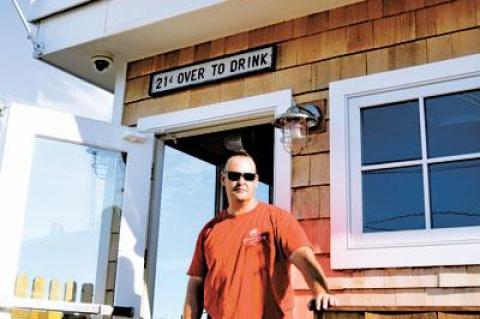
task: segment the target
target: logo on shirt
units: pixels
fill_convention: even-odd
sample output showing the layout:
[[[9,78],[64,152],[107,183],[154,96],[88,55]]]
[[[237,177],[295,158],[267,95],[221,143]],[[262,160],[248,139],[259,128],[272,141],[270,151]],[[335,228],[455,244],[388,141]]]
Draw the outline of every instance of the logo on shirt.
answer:
[[[255,228],[251,230],[250,231],[247,236],[243,239],[243,243],[247,245],[247,246],[251,246],[267,240],[267,235],[263,234],[263,236],[257,228]]]

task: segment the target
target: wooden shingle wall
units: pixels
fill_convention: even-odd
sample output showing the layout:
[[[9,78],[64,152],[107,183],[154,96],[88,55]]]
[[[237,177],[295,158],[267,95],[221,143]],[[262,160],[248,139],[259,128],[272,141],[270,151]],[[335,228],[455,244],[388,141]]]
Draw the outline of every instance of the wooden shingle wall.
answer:
[[[128,69],[123,124],[134,125],[140,117],[179,110],[290,88],[297,103],[316,101],[326,103],[328,120],[328,86],[331,81],[402,68],[471,54],[480,53],[480,0],[369,0],[296,19],[162,54],[130,63]],[[480,305],[480,266],[441,267],[334,271],[330,268],[329,135],[328,131],[314,135],[314,141],[302,155],[294,157],[292,170],[293,210],[310,237],[315,251],[342,303],[368,305]],[[278,51],[276,71],[199,87],[156,98],[148,97],[149,74],[159,71],[261,46],[267,44],[276,44]],[[294,281],[298,294],[295,318],[309,318],[313,315],[304,309],[310,295],[299,273],[294,273]]]
[[[480,0],[370,0],[323,12],[200,44],[132,62],[128,66],[123,124],[134,125],[139,117],[179,110],[292,87],[296,100],[315,100],[327,97],[328,82],[335,80],[401,68],[480,52]],[[151,99],[148,94],[149,75],[155,72],[261,46],[268,44],[276,44],[278,48],[277,71],[199,87]]]

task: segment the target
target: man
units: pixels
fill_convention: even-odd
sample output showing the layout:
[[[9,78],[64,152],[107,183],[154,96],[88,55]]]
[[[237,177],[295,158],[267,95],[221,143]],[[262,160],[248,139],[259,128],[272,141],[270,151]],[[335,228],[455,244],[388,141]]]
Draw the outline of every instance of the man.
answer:
[[[324,275],[313,253],[303,230],[295,218],[288,213],[271,205],[258,202],[255,197],[258,180],[254,160],[245,152],[237,152],[228,158],[220,179],[225,189],[229,206],[206,225],[199,234],[192,262],[188,271],[189,279],[184,310],[184,319],[200,319],[204,306],[211,319],[263,319],[292,318],[293,292],[289,280],[289,267],[291,262],[300,270],[315,296],[315,305],[318,310],[335,304],[335,298],[328,293],[328,286]]]

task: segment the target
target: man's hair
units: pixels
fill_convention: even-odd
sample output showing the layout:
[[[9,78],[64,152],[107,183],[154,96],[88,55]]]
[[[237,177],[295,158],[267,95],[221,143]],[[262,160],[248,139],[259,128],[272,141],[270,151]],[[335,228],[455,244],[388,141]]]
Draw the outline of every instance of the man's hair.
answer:
[[[239,150],[229,150],[226,155],[223,167],[225,168],[227,163],[230,158],[237,156],[241,156],[250,158],[255,164],[255,160],[253,158],[246,150],[242,149],[237,149]]]

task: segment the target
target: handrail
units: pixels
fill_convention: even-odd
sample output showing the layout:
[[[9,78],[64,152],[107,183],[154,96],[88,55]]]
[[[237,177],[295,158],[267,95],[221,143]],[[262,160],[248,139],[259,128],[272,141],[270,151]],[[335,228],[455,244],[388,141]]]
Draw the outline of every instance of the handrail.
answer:
[[[133,307],[112,306],[100,304],[82,303],[46,300],[40,299],[14,298],[0,300],[0,312],[7,312],[18,309],[42,311],[56,311],[66,313],[86,314],[95,315],[102,315],[109,316],[114,315],[132,318],[134,315],[134,311]]]
[[[327,310],[321,310],[319,311],[315,310],[313,300],[311,300],[308,305],[308,309],[313,312],[317,314],[321,314],[327,312],[374,312],[397,313],[407,312],[411,313],[416,312],[444,312],[467,313],[480,313],[480,306],[437,306],[433,305],[425,306],[411,306],[403,305],[381,306],[352,305],[350,305],[329,307]]]

